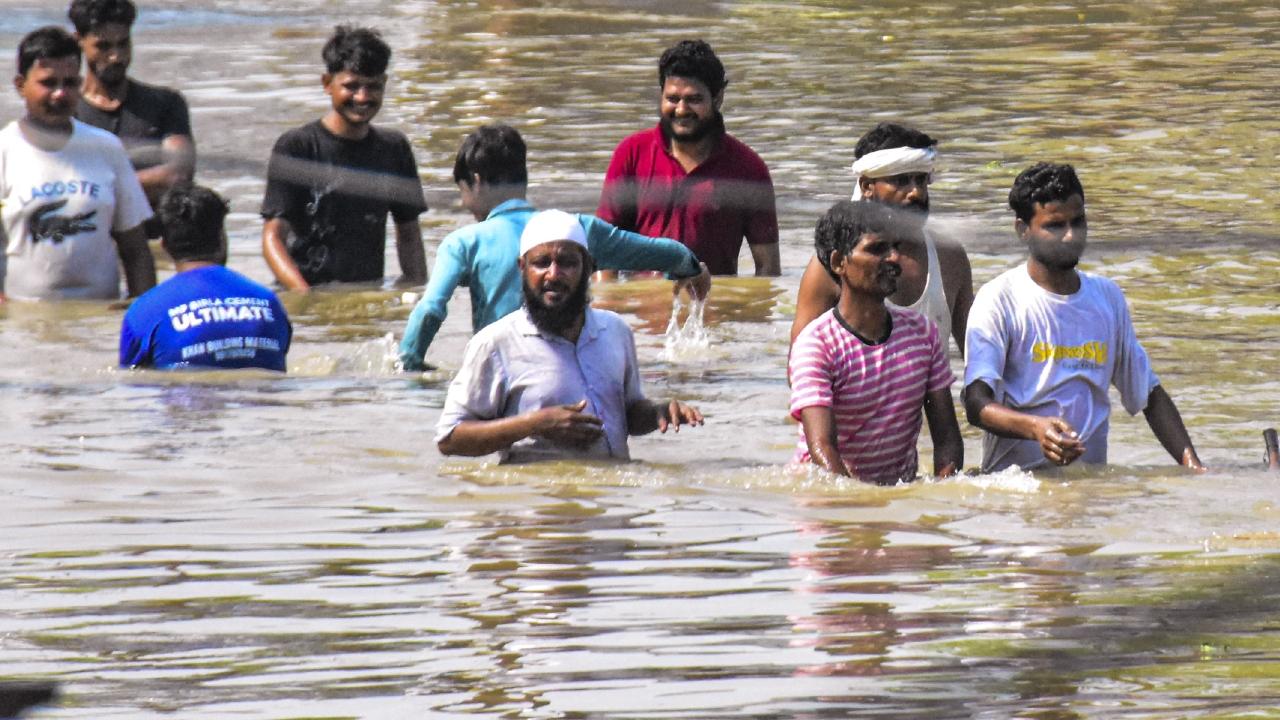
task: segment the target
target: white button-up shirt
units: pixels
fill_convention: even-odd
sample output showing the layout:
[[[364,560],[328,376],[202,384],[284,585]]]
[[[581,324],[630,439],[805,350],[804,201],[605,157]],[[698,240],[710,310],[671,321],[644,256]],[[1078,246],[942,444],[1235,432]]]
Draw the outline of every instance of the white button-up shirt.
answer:
[[[558,335],[540,332],[523,308],[482,329],[467,344],[461,369],[450,385],[437,428],[436,442],[446,438],[462,421],[499,419],[558,405],[571,405],[587,399],[586,412],[602,419],[604,435],[587,448],[564,445],[538,436],[523,439],[501,453],[502,462],[571,458],[598,458],[629,459],[626,409],[634,403],[643,400],[633,335],[623,319],[611,311],[587,308],[585,322],[576,344]]]

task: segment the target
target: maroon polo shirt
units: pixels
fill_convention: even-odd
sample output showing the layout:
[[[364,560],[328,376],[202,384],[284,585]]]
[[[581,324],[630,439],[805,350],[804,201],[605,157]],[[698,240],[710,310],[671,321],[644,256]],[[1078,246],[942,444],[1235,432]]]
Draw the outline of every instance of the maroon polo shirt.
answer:
[[[619,227],[649,236],[674,238],[685,244],[716,275],[737,275],[738,256],[744,237],[750,245],[778,243],[775,197],[768,169],[757,153],[727,133],[723,134],[710,157],[688,174],[670,153],[660,125],[626,138],[615,150],[607,172],[597,216]]]

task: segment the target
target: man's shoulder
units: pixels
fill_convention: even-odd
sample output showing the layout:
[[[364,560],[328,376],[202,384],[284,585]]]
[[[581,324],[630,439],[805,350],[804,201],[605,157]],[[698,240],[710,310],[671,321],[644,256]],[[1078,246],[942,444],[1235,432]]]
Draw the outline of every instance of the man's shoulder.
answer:
[[[79,120],[73,117],[73,138],[79,143],[104,144],[123,149],[122,141],[117,136],[110,132]]]
[[[768,169],[766,164],[757,152],[745,143],[726,131],[721,138],[725,155],[729,158],[741,169],[747,170],[754,174],[768,175]]]
[[[407,135],[403,132],[395,128],[377,125],[369,125],[369,132],[371,136],[377,144],[387,145],[402,146],[405,148],[411,148]]]
[[[143,82],[129,77],[129,93],[125,102],[132,104],[152,105],[162,103],[167,105],[180,104],[185,106],[185,99],[179,91],[166,87]]]
[[[615,312],[608,310],[588,306],[587,311],[596,325],[606,331],[610,332],[623,333],[629,335],[633,334],[630,327],[622,316]]]
[[[1090,272],[1078,270],[1081,281],[1082,288],[1088,288],[1092,293],[1103,296],[1109,303],[1127,303],[1126,297],[1124,292],[1117,282],[1108,277]]]
[[[279,136],[275,144],[277,150],[287,149],[297,151],[309,148],[315,148],[320,140],[324,138],[326,132],[323,128],[320,120],[314,120],[299,126],[288,129]]]
[[[665,147],[665,142],[658,126],[650,128],[633,133],[624,138],[616,147],[614,151],[614,157],[632,155],[649,151],[656,147]]]

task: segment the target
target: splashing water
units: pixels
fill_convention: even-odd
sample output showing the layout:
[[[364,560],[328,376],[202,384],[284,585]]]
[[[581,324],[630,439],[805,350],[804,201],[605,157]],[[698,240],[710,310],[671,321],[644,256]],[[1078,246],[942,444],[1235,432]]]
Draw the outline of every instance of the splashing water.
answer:
[[[672,313],[664,337],[664,348],[661,358],[667,362],[676,362],[706,359],[706,351],[710,345],[710,339],[704,324],[705,299],[693,300],[687,304],[682,295],[673,296]],[[679,323],[681,311],[688,306],[688,313],[683,324]]]

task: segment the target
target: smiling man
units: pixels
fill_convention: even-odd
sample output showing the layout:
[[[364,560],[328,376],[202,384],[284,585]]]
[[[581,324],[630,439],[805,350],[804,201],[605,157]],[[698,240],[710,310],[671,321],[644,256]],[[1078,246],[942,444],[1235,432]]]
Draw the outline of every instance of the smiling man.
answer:
[[[25,105],[25,116],[0,130],[0,220],[7,246],[0,260],[0,302],[7,296],[22,299],[119,299],[120,269],[123,265],[129,296],[139,295],[156,284],[155,268],[142,225],[151,215],[151,209],[120,142],[115,136],[72,118],[80,90],[80,49],[74,38],[61,28],[50,26],[29,33],[18,45],[18,72],[13,83]]]
[[[675,238],[689,247],[714,275],[736,275],[743,239],[748,242],[758,276],[778,276],[780,271],[775,195],[768,169],[755,151],[726,132],[721,111],[727,81],[723,65],[706,42],[686,39],[666,51],[659,60],[659,123],[655,128],[627,137],[615,150],[607,172],[597,215],[606,222],[644,235]]]
[[[442,454],[478,456],[500,451],[503,463],[551,459],[629,459],[627,436],[703,424],[700,412],[674,399],[661,406],[643,397],[633,336],[625,321],[614,313],[589,307],[590,275],[594,268],[584,229],[576,215],[549,209],[531,217],[521,233],[519,261],[524,307],[481,329],[468,343],[459,373],[451,383],[437,428],[436,442]]]
[[[321,81],[332,107],[323,118],[286,133],[277,141],[271,157],[263,207],[263,254],[275,276],[285,288],[304,293],[317,283],[381,281],[384,275],[387,213],[395,220],[396,245],[403,284],[416,285],[426,281],[425,253],[417,217],[427,209],[410,144],[402,133],[371,125],[383,102],[391,50],[375,31],[339,25],[321,52],[327,68]]]
[[[796,339],[788,364],[792,384],[791,415],[802,424],[796,463],[812,463],[834,473],[884,485],[916,478],[918,464],[916,446],[924,412],[934,446],[934,475],[943,476],[957,472],[963,464],[963,445],[949,388],[954,379],[946,360],[944,340],[935,324],[921,315],[884,302],[896,290],[901,271],[899,250],[902,236],[910,231],[910,225],[881,204],[840,201],[819,221],[815,233],[815,253],[832,278],[842,286],[837,306],[807,325]]]
[[[996,471],[1015,465],[1027,470],[1054,464],[1106,463],[1110,408],[1108,385],[1115,385],[1129,414],[1142,411],[1160,443],[1179,463],[1193,469],[1203,469],[1174,402],[1160,384],[1135,333],[1123,292],[1112,280],[1075,269],[1088,243],[1084,189],[1071,165],[1037,163],[1016,176],[1008,201],[1015,214],[1014,230],[1030,252],[1026,263],[1002,274],[981,288],[974,302],[968,324],[964,400],[968,422],[985,430],[982,471]]]
[[[150,202],[154,205],[164,192],[180,183],[190,182],[194,173],[195,153],[187,104],[177,91],[140,82],[127,75],[132,58],[132,26],[136,18],[136,8],[130,0],[73,0],[68,13],[85,59],[86,71],[75,115],[79,120],[112,133],[121,138]]]

